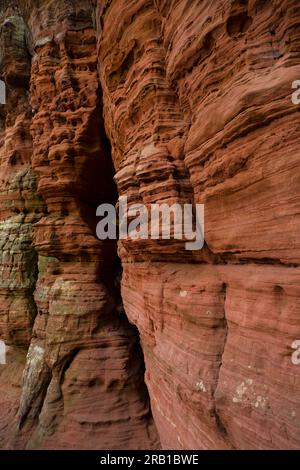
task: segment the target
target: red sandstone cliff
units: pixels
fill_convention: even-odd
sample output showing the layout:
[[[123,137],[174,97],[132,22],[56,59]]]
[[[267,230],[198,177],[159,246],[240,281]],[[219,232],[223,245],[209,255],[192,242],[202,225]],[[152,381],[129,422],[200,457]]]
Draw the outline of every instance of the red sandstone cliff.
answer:
[[[9,28],[8,47],[15,51],[14,37],[19,48],[14,61],[2,62],[4,79],[9,72],[7,117],[3,125],[3,142],[1,161],[3,226],[1,237],[4,245],[2,258],[1,335],[11,347],[0,385],[6,398],[1,404],[1,440],[8,448],[157,448],[159,442],[150,411],[148,397],[143,377],[143,361],[136,331],[121,312],[115,282],[116,248],[114,242],[98,242],[95,232],[97,204],[116,201],[116,194],[108,145],[104,137],[100,92],[97,71],[96,35],[93,25],[93,11],[90,2],[79,8],[79,2],[23,2],[21,9],[6,13],[2,34]],[[30,83],[17,74],[25,68],[21,60],[24,56],[31,65]],[[27,355],[19,406],[15,381],[19,387],[26,351]],[[28,30],[23,28],[25,20]]]
[[[68,448],[279,449],[300,448],[300,366],[291,363],[292,341],[300,339],[299,202],[299,108],[291,102],[292,82],[300,78],[300,7],[296,0],[202,0],[110,0],[86,1],[18,0],[1,6],[1,77],[7,82],[7,106],[1,106],[0,182],[0,337],[10,346],[7,365],[0,368],[0,448]],[[123,269],[120,298],[118,280],[120,274],[115,243],[96,239],[96,208],[102,201],[115,203],[118,195],[127,195],[129,202],[205,203],[205,248],[187,253],[183,243],[167,241],[119,241],[118,250]]]

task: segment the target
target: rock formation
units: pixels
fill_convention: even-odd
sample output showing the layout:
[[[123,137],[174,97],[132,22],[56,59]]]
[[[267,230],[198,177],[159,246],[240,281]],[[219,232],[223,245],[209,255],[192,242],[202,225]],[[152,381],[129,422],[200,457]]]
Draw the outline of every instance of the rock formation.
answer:
[[[1,1],[0,77],[7,86],[7,104],[0,106],[0,274],[0,337],[9,347],[6,366],[0,364],[0,448],[197,449],[297,449],[300,443],[300,366],[291,362],[293,340],[300,339],[299,202],[299,108],[291,100],[293,80],[300,80],[299,49],[300,6],[296,0],[204,0],[200,2],[185,0],[62,0]],[[205,247],[200,251],[187,251],[182,241],[156,240],[119,240],[118,249],[114,241],[96,239],[96,208],[102,202],[115,204],[118,196],[127,196],[130,203],[205,203]]]
[[[10,61],[8,73],[3,60],[4,78],[9,74],[8,101],[12,105],[5,108],[7,115],[4,126],[1,162],[3,228],[1,232],[2,250],[2,271],[1,332],[8,345],[29,347],[23,375],[20,405],[16,407],[16,396],[8,387],[15,387],[10,378],[16,368],[14,356],[3,371],[2,392],[10,398],[2,424],[1,437],[8,448],[157,448],[159,440],[152,420],[144,379],[143,360],[136,331],[128,322],[121,308],[117,282],[118,267],[114,242],[100,243],[95,232],[97,205],[103,201],[114,203],[116,195],[108,146],[103,131],[101,103],[97,73],[96,35],[93,26],[91,4],[79,9],[76,2],[39,2],[24,2],[22,11],[29,30],[27,37],[32,37],[33,55],[31,59],[26,48],[24,21],[21,16],[10,16],[2,26],[2,35],[10,26],[9,46],[16,54],[16,65]],[[31,62],[30,90],[27,81],[14,80],[19,68],[24,69],[21,51]],[[6,430],[17,408],[13,431]],[[18,380],[25,360],[18,368]]]

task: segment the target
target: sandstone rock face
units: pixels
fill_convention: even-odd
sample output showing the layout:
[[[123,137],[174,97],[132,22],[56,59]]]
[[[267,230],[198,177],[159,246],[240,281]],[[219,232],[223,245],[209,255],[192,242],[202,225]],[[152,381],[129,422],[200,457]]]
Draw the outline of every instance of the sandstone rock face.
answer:
[[[2,225],[1,235],[3,280],[1,286],[1,335],[13,348],[30,345],[23,374],[20,404],[16,408],[16,395],[10,389],[20,377],[8,380],[17,367],[13,358],[7,364],[1,385],[4,393],[10,398],[9,407],[3,418],[3,446],[11,448],[108,448],[158,448],[159,442],[149,407],[149,401],[143,377],[143,360],[136,331],[124,316],[116,283],[116,243],[100,243],[95,236],[96,208],[102,201],[114,203],[116,196],[108,145],[104,138],[97,68],[96,36],[92,18],[94,13],[89,2],[80,7],[81,2],[33,2],[18,2],[22,16],[5,16],[2,31],[4,50],[3,75],[9,85],[7,116],[3,127],[1,203]],[[17,82],[19,64],[25,56],[31,67],[20,65],[21,69],[30,71],[30,79]],[[5,64],[6,51],[15,53],[17,64],[15,70],[11,61]],[[14,427],[7,429],[13,419]],[[30,115],[26,121],[24,112]]]
[[[0,105],[1,119],[0,172],[0,244],[1,248],[0,261],[0,336],[10,348],[7,352],[6,360],[7,364],[0,366],[0,391],[1,395],[0,408],[1,421],[0,426],[0,446],[3,447],[13,431],[13,422],[19,406],[22,372],[25,365],[26,350],[29,346],[34,319],[36,315],[36,307],[33,295],[37,277],[37,253],[32,243],[33,235],[33,226],[39,219],[45,208],[43,201],[36,193],[37,181],[31,165],[32,141],[30,133],[31,113],[28,96],[30,71],[30,58],[26,46],[27,29],[23,19],[15,9],[4,9],[0,11],[1,31],[1,78],[5,80],[7,97],[5,106]]]
[[[131,202],[192,202],[205,204],[205,249],[189,253],[173,242],[122,241],[118,245],[123,265],[122,296],[127,316],[139,328],[146,362],[146,380],[150,394],[153,413],[163,448],[238,449],[299,448],[300,436],[299,367],[291,362],[291,343],[300,336],[299,315],[299,109],[291,102],[292,82],[300,77],[299,42],[300,9],[297,1],[228,0],[193,2],[185,0],[134,1],[114,0],[97,2],[99,71],[104,97],[104,111],[106,130],[111,142],[119,194],[127,196]]]
[[[292,82],[300,79],[299,50],[300,9],[297,0],[204,0],[200,2],[185,0],[62,0],[4,0],[0,6],[0,78],[6,82],[8,104],[0,106],[0,337],[8,346],[6,365],[0,365],[0,448],[35,449],[228,449],[297,449],[300,444],[300,366],[292,362],[292,343],[300,338],[299,138],[299,108],[291,102]],[[184,242],[164,240],[119,240],[118,251],[123,270],[120,296],[120,270],[116,242],[96,239],[96,208],[102,202],[115,204],[118,196],[127,196],[129,203],[205,203],[205,247],[199,251],[186,251]]]

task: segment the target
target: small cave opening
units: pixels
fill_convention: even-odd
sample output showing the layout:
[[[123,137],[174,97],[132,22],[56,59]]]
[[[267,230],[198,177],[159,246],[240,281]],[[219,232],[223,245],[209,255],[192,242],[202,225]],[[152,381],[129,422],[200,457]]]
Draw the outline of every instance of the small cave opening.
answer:
[[[110,341],[121,341],[122,347],[127,349],[124,353],[124,365],[119,377],[115,377],[110,383],[109,388],[113,394],[116,389],[123,390],[125,403],[133,393],[144,410],[143,419],[147,429],[152,428],[150,434],[154,435],[155,442],[160,442],[152,415],[150,398],[145,379],[146,364],[139,331],[136,325],[132,324],[127,316],[122,296],[122,280],[123,272],[122,261],[118,253],[118,241],[109,239],[101,240],[97,239],[99,246],[99,259],[96,276],[99,286],[104,286],[108,296],[108,302],[112,302],[104,316],[99,315],[99,322],[93,333],[97,335],[109,331]],[[101,204],[111,204],[116,207],[118,200],[118,190],[114,179],[115,169],[113,164],[111,143],[105,129],[103,114],[102,93],[99,85],[97,113],[93,118],[93,127],[90,131],[91,138],[98,139],[100,144],[97,158],[94,162],[89,160],[84,171],[84,179],[89,182],[84,189],[88,189],[88,194],[78,201],[82,218],[89,227],[96,239],[96,227],[99,220],[96,216],[97,207]]]

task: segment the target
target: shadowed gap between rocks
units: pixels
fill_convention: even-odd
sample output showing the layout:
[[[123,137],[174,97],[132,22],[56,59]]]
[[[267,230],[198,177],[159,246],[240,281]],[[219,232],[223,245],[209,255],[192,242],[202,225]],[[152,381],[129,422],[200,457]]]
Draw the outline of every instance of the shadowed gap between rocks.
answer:
[[[144,380],[145,366],[137,329],[129,323],[123,308],[120,290],[121,264],[117,254],[117,245],[115,241],[96,244],[96,207],[103,202],[116,203],[117,193],[113,177],[113,169],[109,142],[105,134],[102,114],[101,91],[99,87],[95,111],[89,116],[87,129],[82,129],[83,151],[87,142],[95,140],[96,145],[101,141],[98,160],[92,152],[80,169],[79,185],[54,205],[52,200],[61,196],[61,189],[53,183],[64,169],[57,158],[55,179],[50,178],[45,192],[41,184],[40,175],[37,170],[38,191],[45,203],[43,224],[35,224],[35,236],[32,246],[39,258],[34,297],[36,316],[23,379],[22,394],[15,428],[7,447],[16,449],[29,448],[56,448],[58,444],[63,448],[82,448],[86,446],[108,449],[129,448],[157,448],[159,444],[151,413],[148,393]],[[70,224],[70,232],[63,231],[71,211],[76,205],[84,228],[89,227],[88,244],[77,247],[73,253],[65,249],[73,229]],[[47,140],[47,135],[33,136],[33,148],[32,165],[34,171],[39,158],[39,144],[41,139]],[[39,122],[39,110],[48,111],[50,103],[46,95],[31,118],[33,127]],[[68,42],[70,64],[76,56],[76,42],[72,43],[72,27],[70,27]],[[40,161],[45,172],[49,166],[49,156],[46,149]],[[89,298],[88,281],[95,297],[95,307]],[[94,272],[96,247],[99,246],[98,268]],[[69,302],[69,284],[74,291],[74,298]],[[113,427],[117,430],[103,434],[105,426]],[[51,49],[45,44],[44,49],[51,58]],[[91,423],[94,429],[91,435],[86,427]],[[71,429],[72,441],[67,435],[64,429]],[[75,80],[70,80],[71,87],[79,85]],[[31,70],[31,84],[36,80]],[[31,93],[33,99],[36,88],[32,86]],[[56,155],[64,156],[62,147]],[[62,221],[62,225],[54,224],[52,220]],[[56,121],[49,116],[52,128]],[[69,141],[69,151],[75,142]],[[35,58],[39,62],[39,51]],[[72,21],[76,22],[76,14]],[[82,271],[87,266],[88,271]]]

